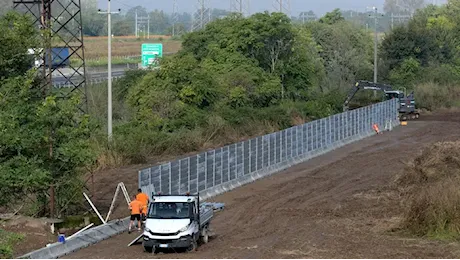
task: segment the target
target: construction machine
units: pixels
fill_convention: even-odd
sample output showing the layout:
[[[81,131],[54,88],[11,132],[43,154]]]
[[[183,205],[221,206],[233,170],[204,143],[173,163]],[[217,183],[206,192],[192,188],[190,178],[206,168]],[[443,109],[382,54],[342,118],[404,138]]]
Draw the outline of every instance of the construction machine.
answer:
[[[344,112],[349,110],[349,104],[355,95],[359,90],[371,90],[382,91],[384,94],[383,100],[389,100],[397,97],[399,105],[398,111],[399,113],[399,120],[404,121],[418,119],[420,115],[418,110],[415,106],[415,100],[413,92],[406,96],[404,92],[398,90],[394,90],[390,85],[383,84],[366,81],[358,81],[353,88],[349,93],[344,103],[343,108]]]

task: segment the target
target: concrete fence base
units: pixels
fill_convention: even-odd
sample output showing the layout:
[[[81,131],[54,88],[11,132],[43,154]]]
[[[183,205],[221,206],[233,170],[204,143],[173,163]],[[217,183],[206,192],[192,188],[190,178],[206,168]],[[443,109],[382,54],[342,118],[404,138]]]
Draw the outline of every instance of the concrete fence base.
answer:
[[[129,221],[129,217],[124,219],[111,221],[106,224],[100,225],[82,232],[81,234],[68,240],[64,243],[54,243],[48,246],[34,251],[19,257],[21,259],[55,259],[61,257],[78,250],[89,246],[124,232],[128,229]]]

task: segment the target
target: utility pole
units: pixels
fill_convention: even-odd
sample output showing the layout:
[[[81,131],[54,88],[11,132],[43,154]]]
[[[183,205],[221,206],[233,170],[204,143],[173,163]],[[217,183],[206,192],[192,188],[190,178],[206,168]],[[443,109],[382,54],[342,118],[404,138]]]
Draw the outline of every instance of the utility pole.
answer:
[[[392,11],[391,16],[391,28],[393,31],[394,25],[394,15]]]
[[[111,28],[112,24],[111,23],[111,15],[113,14],[117,14],[122,10],[118,9],[118,12],[111,12],[111,9],[110,0],[108,0],[107,10],[106,12],[98,11],[99,14],[107,14],[108,24],[108,137],[109,143],[112,139],[112,74],[111,53],[111,41],[112,37]]]
[[[137,39],[138,36],[138,12],[136,8],[135,15],[135,35]]]
[[[148,27],[147,32],[148,34],[147,39],[150,39],[150,18],[148,13],[148,15],[147,22],[148,20],[147,25],[147,29]]]
[[[178,21],[176,20],[178,20],[177,7],[177,0],[173,0],[173,11],[172,18],[173,22],[172,29],[172,36],[174,37],[176,34],[176,25]]]
[[[374,83],[377,83],[377,76],[378,64],[377,66],[378,60],[378,52],[377,54],[378,48],[378,10],[375,6],[371,8],[374,10],[373,18],[371,15],[370,17],[374,19],[374,80],[373,78]],[[374,91],[375,96],[376,95],[376,91]]]
[[[377,72],[378,66],[377,68],[378,57],[377,53],[378,49],[378,41],[377,26],[378,22],[377,21],[377,7],[374,7],[375,12],[374,13],[374,22],[375,30],[374,37],[375,35],[374,44],[374,83],[377,83]]]

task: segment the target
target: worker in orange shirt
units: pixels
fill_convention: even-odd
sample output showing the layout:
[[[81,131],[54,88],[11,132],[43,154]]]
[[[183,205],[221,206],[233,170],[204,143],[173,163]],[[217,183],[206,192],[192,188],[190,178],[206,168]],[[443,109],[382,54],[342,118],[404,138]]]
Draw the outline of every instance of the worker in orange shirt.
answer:
[[[128,233],[131,233],[131,228],[134,224],[134,220],[137,220],[138,222],[138,231],[141,231],[141,214],[143,206],[141,202],[138,200],[137,199],[135,194],[133,197],[135,199],[131,201],[129,205],[129,208],[131,212],[130,222],[128,230]]]
[[[149,198],[147,194],[143,193],[141,189],[139,187],[138,192],[138,194],[136,196],[137,200],[141,202],[143,207],[141,213],[142,220],[145,220],[147,213],[148,206],[149,200]]]

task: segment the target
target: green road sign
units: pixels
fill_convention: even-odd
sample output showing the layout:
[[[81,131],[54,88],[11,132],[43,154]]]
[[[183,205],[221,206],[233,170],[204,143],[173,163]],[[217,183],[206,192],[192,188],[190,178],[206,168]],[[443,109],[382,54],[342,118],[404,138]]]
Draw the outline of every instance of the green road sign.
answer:
[[[144,43],[141,50],[142,52],[142,65],[143,67],[147,67],[151,65],[155,66],[157,64],[156,59],[163,56],[163,46],[162,44]]]

